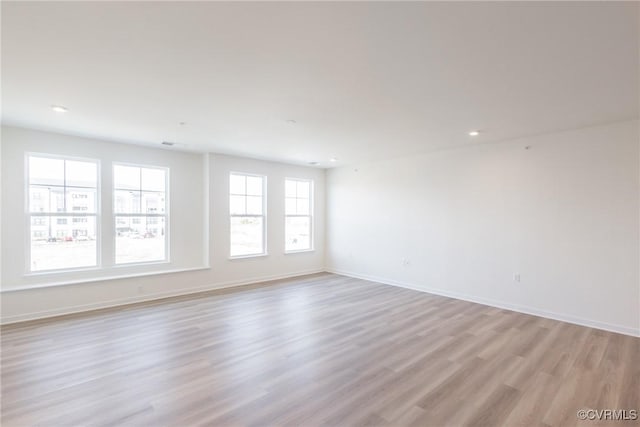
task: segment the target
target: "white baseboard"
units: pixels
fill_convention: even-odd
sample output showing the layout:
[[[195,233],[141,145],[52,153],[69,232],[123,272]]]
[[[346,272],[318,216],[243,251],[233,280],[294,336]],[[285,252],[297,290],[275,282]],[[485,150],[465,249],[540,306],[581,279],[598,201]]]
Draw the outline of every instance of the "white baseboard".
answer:
[[[27,313],[11,316],[7,316],[0,318],[0,324],[4,325],[21,322],[89,311],[106,308],[116,307],[135,303],[152,301],[165,298],[192,294],[228,288],[251,285],[259,283],[296,277],[324,272],[324,269],[314,269],[312,270],[301,271],[277,275],[256,277],[239,281],[231,281],[223,282],[197,287],[180,289],[164,292],[155,293],[99,302],[90,304],[62,307],[58,309]]]
[[[440,289],[420,287],[416,285],[368,275],[341,270],[331,269],[327,269],[327,272],[370,281],[414,290],[418,291],[447,297],[471,302],[522,313],[551,319],[593,328],[632,336],[636,337],[640,337],[640,328],[635,328],[607,323],[549,311],[531,307],[480,297]]]

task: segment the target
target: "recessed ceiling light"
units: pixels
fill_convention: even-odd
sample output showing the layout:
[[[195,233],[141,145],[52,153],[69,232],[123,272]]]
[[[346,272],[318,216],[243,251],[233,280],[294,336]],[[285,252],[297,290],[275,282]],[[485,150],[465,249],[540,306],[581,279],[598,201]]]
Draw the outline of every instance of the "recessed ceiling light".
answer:
[[[61,113],[65,113],[69,111],[68,108],[65,107],[60,105],[51,105],[51,109],[56,112]]]
[[[476,130],[468,132],[469,136],[477,136],[481,133],[479,131]]]
[[[330,162],[336,162],[339,160],[335,157],[331,157],[333,158],[330,158]]]

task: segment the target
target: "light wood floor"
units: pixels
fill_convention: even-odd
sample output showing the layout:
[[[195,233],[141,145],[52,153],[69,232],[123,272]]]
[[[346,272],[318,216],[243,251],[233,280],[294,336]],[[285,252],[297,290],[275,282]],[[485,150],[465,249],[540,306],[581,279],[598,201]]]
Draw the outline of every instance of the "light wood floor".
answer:
[[[578,424],[577,409],[640,409],[640,339],[394,287],[328,274],[321,274],[264,285],[210,293],[2,327],[2,426],[113,425],[242,425],[253,426],[278,425],[410,425],[431,426],[458,425],[569,426]],[[581,425],[607,424],[585,420]],[[619,426],[632,422],[611,422]]]

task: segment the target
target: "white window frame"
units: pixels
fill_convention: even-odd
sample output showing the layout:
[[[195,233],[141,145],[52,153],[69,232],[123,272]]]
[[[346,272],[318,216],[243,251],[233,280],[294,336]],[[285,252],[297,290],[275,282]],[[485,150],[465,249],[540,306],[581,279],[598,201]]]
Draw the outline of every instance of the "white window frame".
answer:
[[[267,188],[267,176],[258,174],[242,172],[230,171],[228,175],[229,178],[227,188],[229,189],[228,193],[229,209],[229,231],[228,235],[229,249],[229,259],[241,259],[268,256],[267,243],[267,216],[266,212]],[[262,218],[262,252],[254,254],[238,255],[231,255],[231,222],[233,217],[238,218],[248,217],[249,218]],[[230,184],[231,175],[237,175],[247,177],[258,177],[262,179],[262,215],[252,214],[246,214],[246,199],[247,195],[246,180],[245,183],[245,190],[244,194],[231,193]],[[245,214],[232,214],[230,204],[231,196],[245,196]]]
[[[122,162],[111,162],[112,194],[112,224],[113,228],[112,245],[113,250],[112,257],[113,267],[117,268],[122,267],[128,267],[142,265],[165,264],[170,263],[170,214],[169,210],[170,206],[169,198],[170,170],[168,167],[153,165]],[[115,186],[115,166],[135,167],[143,169],[156,169],[165,171],[165,181],[164,185],[165,191],[165,206],[164,213],[157,214],[145,213],[116,213],[116,191],[120,190],[133,191],[129,189],[120,189]],[[117,263],[116,258],[117,246],[117,217],[139,218],[148,217],[164,218],[165,228],[164,251],[165,259],[149,261],[138,261],[122,263]],[[136,191],[143,192],[142,183],[140,180],[140,188]],[[142,172],[139,179],[142,180]]]
[[[285,206],[284,227],[285,243],[284,254],[292,254],[306,252],[311,252],[315,250],[314,243],[315,239],[314,208],[314,180],[312,179],[298,178],[286,177],[284,182],[285,188],[284,200]],[[286,200],[291,198],[286,196],[286,182],[289,181],[304,182],[309,183],[309,215],[298,215],[300,214],[291,215],[286,213]],[[309,217],[309,231],[310,235],[309,248],[304,249],[290,250],[286,250],[286,220],[291,217]],[[296,201],[299,197],[295,197]]]
[[[24,202],[25,218],[25,267],[25,275],[29,276],[64,273],[82,271],[98,270],[102,268],[102,254],[101,215],[102,211],[101,204],[101,163],[100,159],[34,152],[25,152],[25,165],[24,190],[25,198]],[[95,213],[65,212],[46,212],[30,212],[30,190],[31,184],[30,180],[29,159],[35,157],[50,159],[87,162],[96,164],[96,208]],[[76,217],[95,217],[96,241],[96,264],[91,266],[40,270],[31,270],[31,217],[49,217],[49,221],[62,217]],[[63,186],[55,186],[63,189],[65,209],[66,207],[66,162]],[[70,186],[77,188],[83,187]]]

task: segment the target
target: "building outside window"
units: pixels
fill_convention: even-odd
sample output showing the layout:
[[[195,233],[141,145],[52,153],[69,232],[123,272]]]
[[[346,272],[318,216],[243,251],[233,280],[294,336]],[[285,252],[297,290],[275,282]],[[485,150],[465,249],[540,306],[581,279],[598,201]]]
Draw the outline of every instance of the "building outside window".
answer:
[[[230,257],[241,257],[262,255],[266,253],[265,225],[266,221],[265,214],[265,189],[266,177],[257,175],[238,173],[230,173],[230,184],[229,202],[230,210]]]
[[[28,159],[28,212],[30,228],[30,237],[28,271],[32,272],[93,267],[99,264],[97,252],[99,234],[97,229],[99,216],[98,199],[98,161],[34,154],[29,154]],[[70,227],[70,219],[83,225]]]
[[[114,183],[114,217],[116,229],[115,246],[115,264],[121,264],[164,261],[168,260],[168,241],[167,236],[168,214],[167,203],[168,169],[164,168],[129,165],[114,165],[113,169]]]
[[[313,181],[304,179],[288,178],[285,181],[285,252],[292,252],[310,250],[313,248]]]

